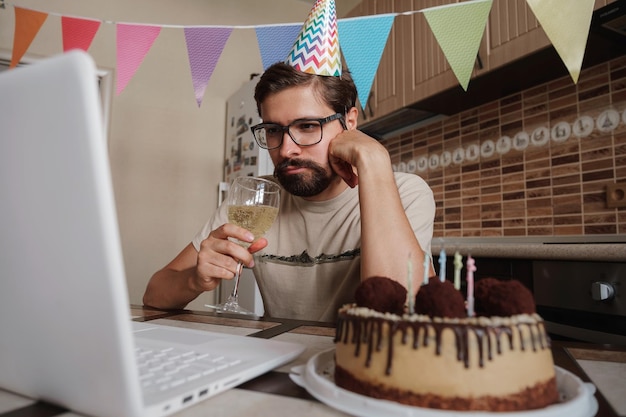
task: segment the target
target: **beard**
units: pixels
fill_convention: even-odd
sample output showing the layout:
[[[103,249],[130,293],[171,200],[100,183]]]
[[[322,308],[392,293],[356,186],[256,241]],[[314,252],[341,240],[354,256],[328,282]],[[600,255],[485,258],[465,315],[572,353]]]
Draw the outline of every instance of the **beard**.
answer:
[[[328,172],[324,167],[310,160],[294,159],[288,159],[283,161],[275,167],[274,175],[278,180],[285,190],[294,195],[301,197],[311,197],[319,194],[327,188],[330,184],[333,176],[332,172]],[[311,173],[293,174],[285,174],[286,167],[299,167],[311,169]]]

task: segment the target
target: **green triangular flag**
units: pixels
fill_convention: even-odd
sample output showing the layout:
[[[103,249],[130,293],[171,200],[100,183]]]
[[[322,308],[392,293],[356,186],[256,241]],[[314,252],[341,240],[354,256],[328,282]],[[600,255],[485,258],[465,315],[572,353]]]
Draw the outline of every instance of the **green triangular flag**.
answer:
[[[475,0],[462,3],[456,3],[422,10],[429,25],[437,41],[462,87],[466,92],[471,75],[492,3],[492,0]]]

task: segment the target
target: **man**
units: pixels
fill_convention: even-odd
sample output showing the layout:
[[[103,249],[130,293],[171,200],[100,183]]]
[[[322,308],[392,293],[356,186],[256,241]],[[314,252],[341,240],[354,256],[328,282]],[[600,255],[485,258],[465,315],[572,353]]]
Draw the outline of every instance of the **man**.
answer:
[[[234,278],[238,258],[255,272],[267,316],[327,321],[335,320],[338,307],[353,300],[354,292],[360,281],[372,276],[387,276],[407,287],[408,261],[414,266],[412,289],[418,288],[422,281],[424,257],[430,252],[435,207],[432,191],[420,177],[409,174],[393,174],[389,153],[378,141],[357,130],[356,87],[347,71],[340,78],[303,73],[284,63],[276,63],[265,71],[256,87],[255,98],[263,124],[251,127],[257,143],[268,150],[275,167],[274,176],[283,188],[278,218],[265,237],[254,241],[249,231],[228,223],[225,207],[221,207],[186,248],[164,268],[153,275],[144,294],[144,303],[158,308],[182,308],[203,292],[215,289],[221,280]],[[253,243],[247,250],[227,239],[233,238]]]

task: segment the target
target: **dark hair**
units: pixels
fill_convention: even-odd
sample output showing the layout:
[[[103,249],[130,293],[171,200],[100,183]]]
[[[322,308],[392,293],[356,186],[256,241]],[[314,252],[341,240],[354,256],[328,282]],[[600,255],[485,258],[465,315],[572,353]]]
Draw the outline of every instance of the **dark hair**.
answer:
[[[278,62],[269,67],[262,75],[255,88],[255,94],[254,96],[259,114],[262,117],[260,108],[265,99],[271,95],[292,87],[313,85],[316,94],[336,112],[345,115],[347,111],[356,105],[357,93],[356,87],[349,72],[344,69],[341,76],[323,76],[310,74],[299,71],[287,64],[282,62]]]

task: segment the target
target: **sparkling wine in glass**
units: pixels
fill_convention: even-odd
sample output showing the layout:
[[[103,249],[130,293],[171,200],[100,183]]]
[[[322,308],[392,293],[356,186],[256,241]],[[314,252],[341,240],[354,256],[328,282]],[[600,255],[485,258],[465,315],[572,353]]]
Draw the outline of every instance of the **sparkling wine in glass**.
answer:
[[[229,222],[249,230],[254,236],[255,240],[263,236],[272,225],[278,213],[279,203],[279,187],[276,183],[262,178],[245,176],[236,178],[230,186],[226,202],[228,206],[228,218]],[[239,260],[234,280],[234,287],[232,292],[225,302],[216,306],[207,305],[207,307],[213,308],[218,312],[254,315],[254,313],[247,310],[240,306],[238,302],[238,293],[239,281],[243,265]],[[250,243],[236,240],[242,247],[249,247]]]

